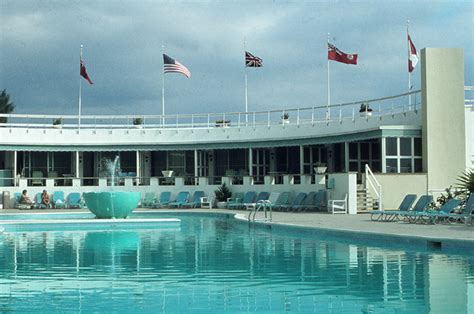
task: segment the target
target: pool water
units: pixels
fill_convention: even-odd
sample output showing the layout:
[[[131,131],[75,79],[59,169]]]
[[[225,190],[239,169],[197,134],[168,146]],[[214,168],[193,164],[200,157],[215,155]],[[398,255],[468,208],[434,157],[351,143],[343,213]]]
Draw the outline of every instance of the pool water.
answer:
[[[7,228],[0,236],[0,312],[150,312],[187,313],[252,312],[387,313],[414,312],[467,313],[474,310],[474,255],[450,255],[434,252],[403,251],[366,245],[345,243],[328,238],[310,237],[291,233],[283,235],[269,229],[251,226],[227,217],[211,217],[192,215],[174,215],[182,220],[178,228],[122,230],[107,232],[68,230],[41,232],[9,232]]]

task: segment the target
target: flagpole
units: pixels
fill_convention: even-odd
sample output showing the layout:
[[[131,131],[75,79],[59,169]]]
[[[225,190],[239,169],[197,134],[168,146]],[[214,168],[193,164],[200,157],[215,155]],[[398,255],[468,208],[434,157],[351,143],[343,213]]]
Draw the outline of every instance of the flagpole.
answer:
[[[246,40],[244,36],[244,55],[245,73],[245,116],[246,126],[248,122],[248,88],[247,90],[248,84],[247,69],[247,65],[245,60],[246,48]]]
[[[162,123],[164,127],[165,121],[165,89],[164,76],[164,71],[162,71]],[[162,43],[162,53],[164,56],[165,50],[164,51],[164,46]],[[161,57],[163,58],[163,56]]]
[[[81,121],[81,109],[82,103],[81,103],[82,85],[82,79],[80,74],[79,76],[79,93],[78,110],[78,129],[80,129]],[[81,44],[80,47],[80,62],[82,62],[83,46],[83,44]]]
[[[328,57],[327,58],[327,89],[328,87],[327,94],[327,106],[326,119],[329,119],[330,117],[330,61]],[[327,44],[326,50],[328,50],[329,44],[329,37],[330,35],[328,31]]]
[[[409,39],[408,41],[409,35],[409,20],[407,20],[407,34],[406,41],[407,39],[408,57],[408,62],[410,62],[411,53],[411,49]],[[411,90],[411,73],[409,67],[408,69],[408,92],[412,91]],[[409,110],[411,110],[411,95],[408,95],[409,106]]]

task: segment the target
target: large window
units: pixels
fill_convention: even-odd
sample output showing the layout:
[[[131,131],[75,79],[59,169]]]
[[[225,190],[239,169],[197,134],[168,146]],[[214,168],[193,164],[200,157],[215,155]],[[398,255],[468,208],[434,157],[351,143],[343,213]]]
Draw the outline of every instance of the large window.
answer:
[[[349,159],[349,171],[361,172],[365,172],[365,164],[368,164],[370,168],[374,171],[378,172],[381,170],[380,153],[380,144],[379,140],[369,140],[371,141],[355,142],[349,143],[349,153],[348,151]]]
[[[407,173],[420,172],[422,171],[421,138],[407,137],[391,137],[389,138],[385,138],[386,156],[386,167],[385,171],[388,173]]]

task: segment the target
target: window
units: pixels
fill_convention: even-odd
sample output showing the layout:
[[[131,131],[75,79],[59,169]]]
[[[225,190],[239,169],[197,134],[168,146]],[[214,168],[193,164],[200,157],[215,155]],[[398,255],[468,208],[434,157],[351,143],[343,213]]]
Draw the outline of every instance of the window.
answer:
[[[398,138],[392,137],[394,138],[385,138],[386,162],[385,172],[390,173],[403,173],[422,172],[421,140],[421,138],[405,137]]]

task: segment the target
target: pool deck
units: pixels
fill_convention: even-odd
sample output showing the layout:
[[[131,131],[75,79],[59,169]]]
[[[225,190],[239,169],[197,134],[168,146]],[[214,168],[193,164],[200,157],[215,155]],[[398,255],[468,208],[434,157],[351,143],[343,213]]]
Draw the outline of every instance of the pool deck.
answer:
[[[399,222],[385,222],[371,221],[370,214],[347,215],[343,214],[332,215],[325,213],[301,213],[273,212],[273,217],[272,224],[278,224],[289,225],[337,231],[351,232],[375,234],[393,236],[400,236],[422,238],[429,240],[453,240],[468,241],[474,243],[474,225],[459,224],[438,224],[434,225],[424,224],[414,224]],[[239,214],[246,218],[250,212],[239,210],[201,209],[143,209],[139,208],[134,212],[188,212],[211,213]],[[44,210],[19,210],[9,209],[7,210],[1,210],[0,214],[16,214],[38,213],[89,212],[86,210],[56,210],[52,209]],[[259,213],[256,219],[264,217]],[[0,226],[1,224],[1,215],[0,217]]]

